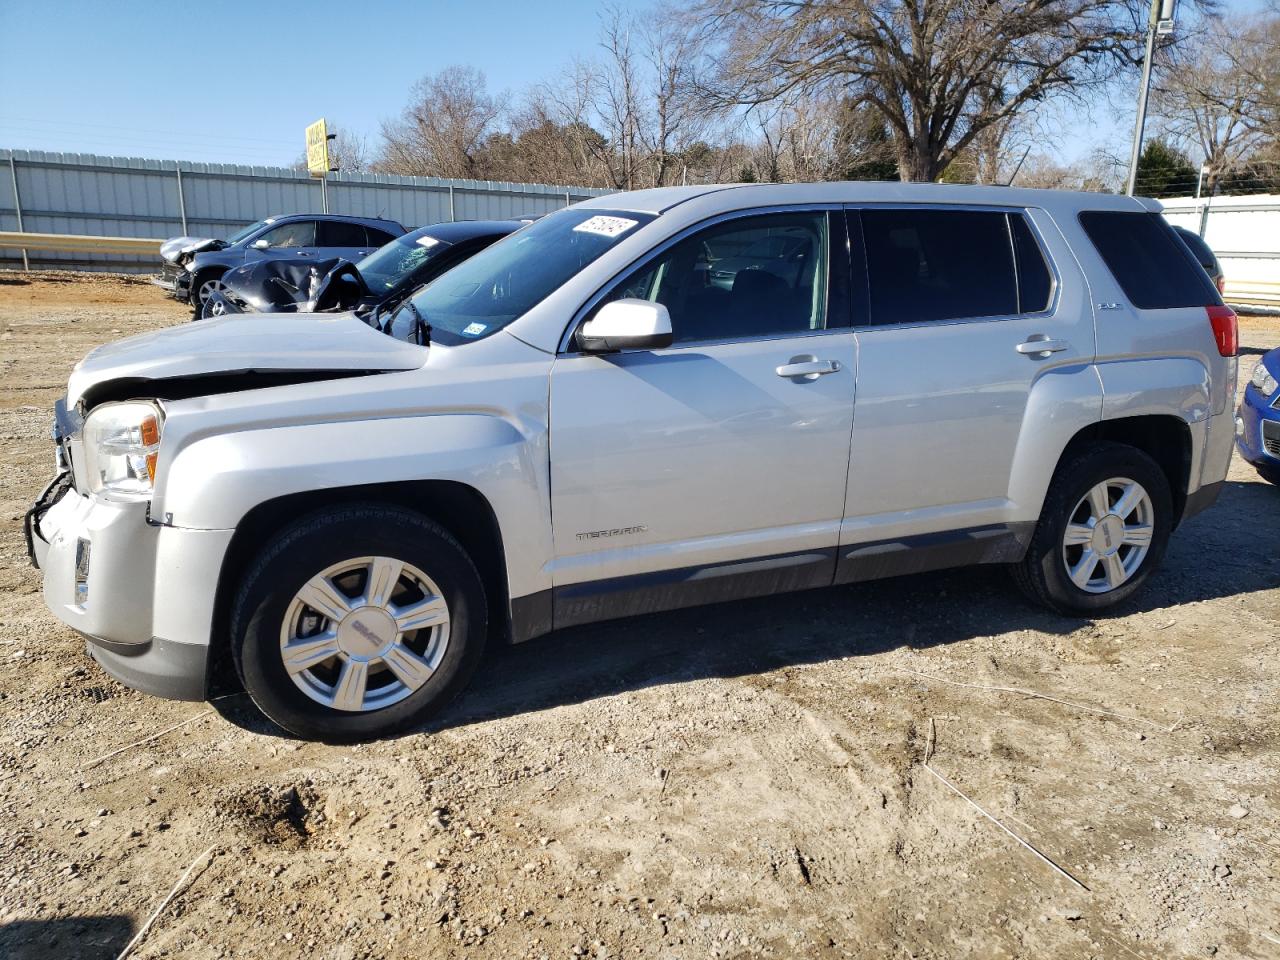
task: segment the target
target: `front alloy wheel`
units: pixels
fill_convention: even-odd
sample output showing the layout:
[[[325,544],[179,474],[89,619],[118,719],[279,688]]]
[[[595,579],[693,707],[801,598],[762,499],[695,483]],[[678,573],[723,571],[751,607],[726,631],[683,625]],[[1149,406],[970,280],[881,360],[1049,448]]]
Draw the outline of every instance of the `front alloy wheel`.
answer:
[[[447,703],[467,682],[482,656],[487,630],[487,603],[482,582],[468,554],[448,531],[425,516],[402,507],[371,503],[330,508],[300,519],[265,544],[241,584],[230,619],[233,660],[246,690],[261,711],[286,730],[304,738],[343,742],[383,736],[417,723]]]
[[[294,684],[312,700],[327,707],[350,712],[365,712],[396,704],[424,685],[439,665],[449,644],[449,608],[438,586],[420,569],[390,557],[360,557],[333,565],[310,578],[296,594],[285,615],[280,637],[281,658]]]
[[[227,288],[220,277],[216,277],[200,281],[197,291],[197,314],[202,313],[204,305],[208,302],[209,298],[215,293],[225,293]]]

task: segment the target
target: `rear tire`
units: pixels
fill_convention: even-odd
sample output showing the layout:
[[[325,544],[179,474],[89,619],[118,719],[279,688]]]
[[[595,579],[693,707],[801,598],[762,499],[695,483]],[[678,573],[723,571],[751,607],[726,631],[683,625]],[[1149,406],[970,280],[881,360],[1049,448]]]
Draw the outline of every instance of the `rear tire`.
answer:
[[[486,602],[482,581],[466,552],[448,532],[424,516],[402,508],[371,504],[328,509],[299,520],[275,537],[243,579],[232,612],[232,653],[236,669],[250,697],[266,716],[296,736],[336,743],[383,737],[418,723],[441,708],[465,686],[481,659],[486,639]]]
[[[1051,483],[1033,539],[1023,560],[1012,568],[1015,581],[1027,597],[1061,614],[1090,616],[1119,604],[1140,590],[1162,560],[1173,525],[1173,503],[1168,481],[1160,466],[1144,452],[1123,444],[1103,443],[1061,465]]]

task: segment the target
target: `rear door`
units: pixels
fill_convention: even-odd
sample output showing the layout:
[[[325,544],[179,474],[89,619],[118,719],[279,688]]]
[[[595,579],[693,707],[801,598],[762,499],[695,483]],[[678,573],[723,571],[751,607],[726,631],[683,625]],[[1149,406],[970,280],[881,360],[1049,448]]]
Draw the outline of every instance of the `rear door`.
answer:
[[[1093,313],[1077,268],[1052,220],[1038,210],[876,206],[850,211],[850,233],[861,240],[865,258],[854,257],[856,268],[865,265],[866,277],[854,281],[868,290],[868,321],[857,328],[859,368],[848,494],[841,543],[894,542],[941,531],[974,530],[1005,522],[1026,505],[1013,504],[1010,475],[1033,381],[1059,370],[1079,370],[1094,359]],[[844,570],[841,579],[855,579],[853,570]]]
[[[611,299],[640,298],[662,303],[670,311],[675,341],[668,349],[585,355],[571,345],[553,363],[550,397],[550,462],[555,551],[555,619],[556,625],[831,583],[844,500],[853,409],[855,355],[848,315],[847,239],[841,210],[805,209],[731,216],[676,239],[612,284],[592,310]]]
[[[371,249],[367,242],[365,227],[361,224],[338,220],[320,220],[317,226],[316,255],[318,259],[342,258],[353,261],[363,258]]]

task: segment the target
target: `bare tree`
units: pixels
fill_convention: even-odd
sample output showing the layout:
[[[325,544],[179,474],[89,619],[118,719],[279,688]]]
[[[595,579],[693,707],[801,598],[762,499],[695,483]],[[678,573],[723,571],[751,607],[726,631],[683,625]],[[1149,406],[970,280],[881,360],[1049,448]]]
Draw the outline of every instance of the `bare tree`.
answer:
[[[1234,18],[1231,22],[1215,18],[1209,20],[1206,29],[1188,43],[1170,49],[1158,75],[1153,106],[1164,134],[1199,153],[1206,166],[1204,189],[1213,194],[1222,178],[1237,168],[1271,136],[1276,136],[1277,92],[1280,81],[1280,16],[1263,20]]]
[[[382,126],[383,146],[377,166],[387,172],[460,178],[485,178],[483,145],[495,128],[500,112],[497,102],[487,92],[483,73],[468,67],[450,66],[436,74],[424,77],[412,89],[409,103],[397,120],[384,122]]]
[[[984,132],[1054,95],[1080,96],[1134,61],[1148,6],[1141,0],[1024,0],[1016,3],[981,0],[702,0],[695,12],[707,34],[725,38],[715,49],[716,69],[708,91],[727,104],[762,104],[798,91],[828,90],[875,109],[890,128],[902,179],[933,180]]]
[[[700,139],[708,129],[710,118],[696,85],[696,68],[704,56],[701,33],[685,29],[679,18],[660,7],[642,32],[643,55],[649,72],[647,97],[651,107],[642,111],[641,140],[648,154],[650,182],[655,185],[665,184],[673,180],[674,166],[686,148]]]
[[[641,19],[619,10],[608,10],[603,18],[599,56],[578,61],[556,82],[539,86],[535,97],[549,117],[563,129],[598,132],[600,139],[588,137],[579,142],[589,152],[604,184],[621,189],[633,189],[679,182],[687,176],[685,151],[704,141],[716,121],[698,95],[694,71],[702,59],[700,34],[683,29],[676,18],[659,13]]]
[[[525,103],[511,114],[509,132],[504,137],[510,148],[500,156],[493,139],[489,148],[489,161],[495,176],[507,180],[559,184],[602,185],[606,183],[600,157],[606,150],[605,137],[582,121],[561,122],[562,112],[542,89],[534,89],[526,98]],[[569,111],[569,115],[578,115],[580,111]]]

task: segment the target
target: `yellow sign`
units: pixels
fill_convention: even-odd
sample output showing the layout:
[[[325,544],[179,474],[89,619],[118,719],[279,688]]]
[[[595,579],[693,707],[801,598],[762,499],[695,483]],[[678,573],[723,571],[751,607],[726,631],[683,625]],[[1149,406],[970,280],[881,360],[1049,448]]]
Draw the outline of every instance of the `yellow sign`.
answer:
[[[326,121],[323,118],[306,127],[306,153],[308,169],[312,177],[325,177],[330,169]]]

